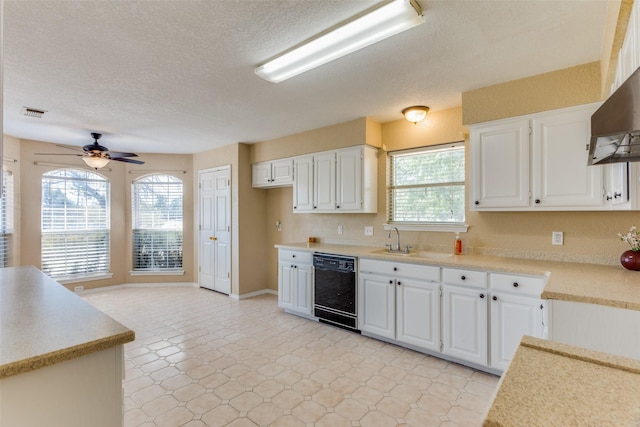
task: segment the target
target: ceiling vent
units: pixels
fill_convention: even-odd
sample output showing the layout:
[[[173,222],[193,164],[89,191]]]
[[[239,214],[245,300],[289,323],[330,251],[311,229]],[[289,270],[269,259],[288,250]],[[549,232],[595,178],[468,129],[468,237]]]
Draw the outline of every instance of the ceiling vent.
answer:
[[[22,112],[23,115],[30,117],[38,118],[42,118],[42,117],[46,111],[47,110],[41,110],[27,107],[23,107]]]

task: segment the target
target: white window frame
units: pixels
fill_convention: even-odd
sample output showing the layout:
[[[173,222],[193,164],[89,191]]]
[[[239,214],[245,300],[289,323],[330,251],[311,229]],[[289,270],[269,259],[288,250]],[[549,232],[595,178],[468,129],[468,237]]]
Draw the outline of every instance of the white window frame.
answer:
[[[415,222],[393,221],[389,220],[391,214],[392,206],[391,193],[394,187],[392,182],[391,169],[391,164],[394,155],[399,154],[423,153],[425,152],[445,149],[450,148],[457,148],[464,147],[464,141],[417,148],[406,150],[400,150],[387,153],[387,184],[386,193],[387,199],[386,222],[383,226],[385,230],[390,230],[396,228],[402,231],[424,231],[447,232],[467,232],[469,226],[465,223],[461,222]],[[466,197],[466,178],[465,181],[456,183],[456,184],[465,186],[465,199]],[[465,219],[466,217],[466,201],[465,203]]]
[[[133,276],[156,275],[184,275],[184,268],[183,249],[184,239],[184,219],[183,215],[184,205],[184,184],[183,180],[169,173],[155,173],[143,176],[133,181],[131,185],[131,191],[132,239],[132,269],[129,273]],[[160,217],[158,222],[162,226],[156,227],[147,227],[142,228],[141,220],[139,216],[139,191],[138,189],[141,184],[155,186],[175,186],[179,185],[181,190],[180,219],[180,227],[165,228],[172,223]],[[168,233],[180,232],[181,247],[180,252],[180,267],[160,267],[136,268],[136,255],[139,250],[136,246],[136,234],[142,231],[165,231]],[[169,178],[174,182],[148,182],[154,178]],[[172,190],[166,189],[169,197]],[[155,224],[155,218],[152,222]]]
[[[11,260],[12,256],[11,249],[11,241],[13,233],[14,199],[14,184],[13,173],[6,168],[2,168],[2,179],[0,182],[2,186],[0,190],[2,193],[0,196],[0,267],[7,267],[11,265]]]
[[[104,194],[105,204],[103,208],[99,208],[92,211],[89,207],[85,205],[84,220],[86,224],[85,228],[69,227],[72,210],[64,208],[62,220],[65,225],[63,229],[55,226],[51,227],[42,218],[41,223],[41,267],[44,272],[61,283],[73,283],[104,279],[113,277],[110,269],[110,182],[108,178],[93,171],[73,168],[65,168],[57,169],[44,173],[42,177],[42,184],[43,200],[41,204],[41,217],[44,218],[47,208],[44,203],[44,193],[47,187],[44,183],[48,180],[57,180],[71,183],[92,182],[105,184]],[[76,273],[66,271],[62,274],[52,274],[51,270],[45,265],[45,251],[55,247],[61,249],[58,254],[53,253],[49,258],[54,259],[55,256],[71,260],[65,256],[67,249],[79,249],[73,245],[60,248],[59,244],[47,247],[45,240],[47,236],[63,235],[72,237],[87,236],[91,232],[103,235],[102,239],[106,242],[103,253],[95,252],[102,261],[102,268],[92,272],[87,271]],[[84,178],[61,176],[71,172],[84,174]],[[79,260],[86,262],[97,259],[96,257]],[[102,220],[96,221],[96,211]],[[75,224],[78,224],[77,220],[83,217],[77,216]],[[91,226],[97,222],[98,226]],[[86,252],[87,256],[92,252]]]

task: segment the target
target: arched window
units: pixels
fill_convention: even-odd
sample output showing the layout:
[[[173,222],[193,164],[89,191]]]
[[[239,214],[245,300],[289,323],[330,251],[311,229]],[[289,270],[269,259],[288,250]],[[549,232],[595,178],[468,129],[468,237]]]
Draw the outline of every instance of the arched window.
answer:
[[[9,171],[5,169],[2,169],[2,187],[0,197],[0,267],[5,267],[9,266],[10,252],[10,241],[13,230],[13,202],[14,198],[13,185],[13,174]]]
[[[182,271],[183,210],[183,184],[181,180],[169,175],[155,174],[140,178],[132,183],[133,264],[134,272],[167,271]]]
[[[59,169],[45,173],[42,178],[42,205],[41,210],[42,238],[41,255],[42,271],[50,276],[60,280],[104,275],[109,272],[110,195],[108,179],[91,171],[75,169]]]

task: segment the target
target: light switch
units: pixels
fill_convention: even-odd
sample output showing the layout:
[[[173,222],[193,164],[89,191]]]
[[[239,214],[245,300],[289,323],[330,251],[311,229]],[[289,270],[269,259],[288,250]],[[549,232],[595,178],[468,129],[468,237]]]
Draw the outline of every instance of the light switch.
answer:
[[[365,226],[364,229],[364,235],[367,236],[373,236],[374,234],[374,230],[373,226]]]

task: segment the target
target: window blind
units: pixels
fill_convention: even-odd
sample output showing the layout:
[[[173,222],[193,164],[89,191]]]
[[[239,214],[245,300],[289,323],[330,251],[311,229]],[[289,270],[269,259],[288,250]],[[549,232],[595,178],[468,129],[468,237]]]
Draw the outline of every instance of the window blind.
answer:
[[[183,208],[183,184],[181,180],[169,175],[154,174],[134,181],[132,185],[133,263],[133,271],[174,270],[182,269]]]
[[[13,185],[13,175],[10,171],[3,169],[2,172],[2,188],[0,196],[0,267],[5,267],[9,266],[10,256],[10,242],[13,229],[13,200],[14,196]]]
[[[464,146],[461,142],[447,145],[389,153],[388,168],[387,221],[399,223],[465,223],[465,171]]]
[[[109,190],[109,183],[107,179],[96,173],[84,170],[68,169],[59,169],[44,174],[42,180],[42,208],[41,213],[42,235],[42,271],[54,278],[73,278],[105,273],[109,272],[109,231],[110,227]]]

